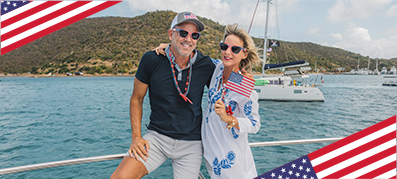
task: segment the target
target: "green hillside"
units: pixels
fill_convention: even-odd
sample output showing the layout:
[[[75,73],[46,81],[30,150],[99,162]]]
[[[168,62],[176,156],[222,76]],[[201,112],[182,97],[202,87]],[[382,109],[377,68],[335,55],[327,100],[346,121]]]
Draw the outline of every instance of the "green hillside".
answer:
[[[169,41],[167,32],[169,28],[170,24],[176,13],[171,11],[157,11],[153,12],[149,12],[143,15],[132,18],[122,17],[108,17],[90,18],[84,19],[8,53],[0,57],[0,73],[19,73],[30,72],[36,74],[51,73],[62,73],[80,71],[90,74],[117,73],[135,73],[141,57],[146,51],[151,50],[160,43],[168,43]],[[338,67],[355,68],[357,64],[357,59],[360,59],[360,63],[366,66],[368,58],[357,54],[336,48],[326,47],[311,43],[303,43],[281,42],[281,46],[271,52],[270,62],[285,62],[306,59],[313,68],[316,61],[318,66],[330,70]],[[224,26],[209,19],[198,17],[206,26],[198,43],[198,49],[205,54],[213,58],[220,58],[220,54],[218,46],[224,31]],[[389,68],[393,65],[397,65],[397,58],[391,60],[379,59],[379,69],[385,65]],[[257,45],[262,46],[263,40],[254,38]],[[371,64],[371,69],[376,67],[373,60]],[[254,69],[260,71],[260,67]]]

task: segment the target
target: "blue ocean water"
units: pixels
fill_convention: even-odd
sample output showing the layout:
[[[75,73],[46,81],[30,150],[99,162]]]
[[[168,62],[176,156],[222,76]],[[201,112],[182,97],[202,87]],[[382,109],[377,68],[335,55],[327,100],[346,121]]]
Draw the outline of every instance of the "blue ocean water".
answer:
[[[64,77],[42,78],[12,77],[0,77],[0,169],[25,165],[96,156],[125,153],[131,143],[129,115],[129,101],[132,91],[134,77]],[[383,76],[361,76],[325,75],[322,90],[325,97],[325,102],[280,102],[260,101],[261,128],[258,133],[249,136],[249,142],[255,142],[320,138],[341,137],[350,135],[385,119],[397,114],[397,88],[382,86]],[[107,161],[59,167],[11,174],[0,176],[1,179],[7,178],[108,178],[116,168],[121,160]],[[284,146],[252,148],[258,174],[264,173],[304,155],[325,146],[330,143],[291,145]],[[145,178],[172,178],[172,170],[171,161],[167,160],[162,166]],[[144,101],[144,111],[142,125],[142,133],[146,131],[150,109],[147,96]],[[201,172],[209,179],[203,163]]]

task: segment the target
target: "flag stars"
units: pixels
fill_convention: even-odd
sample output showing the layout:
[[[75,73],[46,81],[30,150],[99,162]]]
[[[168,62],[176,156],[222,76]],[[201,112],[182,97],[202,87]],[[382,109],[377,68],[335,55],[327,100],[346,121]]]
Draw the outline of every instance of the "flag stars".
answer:
[[[13,3],[13,6],[16,7],[18,5],[15,3]]]
[[[272,173],[271,176],[274,177],[275,177],[275,173]]]
[[[312,179],[314,179],[314,177],[309,178]]]
[[[300,171],[304,169],[303,168],[302,166],[299,166],[299,169]]]
[[[4,11],[7,11],[9,9],[6,7],[4,7]]]
[[[306,159],[303,159],[302,162],[303,164],[306,163]]]
[[[307,167],[306,172],[310,172],[310,168],[308,168]]]
[[[308,177],[305,175],[302,177],[305,179]]]
[[[7,1],[7,5],[10,5],[11,4],[10,1]]]
[[[297,166],[294,164],[293,163],[291,167],[294,168]]]
[[[281,171],[283,174],[285,171],[285,169],[283,167]]]
[[[280,175],[279,174],[278,179],[282,179],[282,176]]]
[[[294,173],[290,170],[288,173],[291,175]]]
[[[300,176],[300,173],[297,172],[295,175],[298,177]]]

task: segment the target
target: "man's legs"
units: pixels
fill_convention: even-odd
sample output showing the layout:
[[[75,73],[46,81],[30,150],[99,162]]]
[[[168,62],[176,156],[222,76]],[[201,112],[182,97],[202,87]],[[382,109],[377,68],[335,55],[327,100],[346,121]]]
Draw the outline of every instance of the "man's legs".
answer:
[[[167,158],[169,158],[168,154],[166,153],[167,149],[173,147],[168,143],[174,143],[169,140],[166,136],[160,135],[156,132],[148,130],[146,134],[142,137],[149,142],[150,149],[149,150],[149,156],[146,162],[141,158],[139,160],[143,162],[139,162],[134,158],[130,157],[127,153],[120,164],[110,178],[113,179],[130,179],[141,178],[151,172],[158,168]]]
[[[143,177],[143,176],[148,174],[148,172],[146,168],[142,162],[138,162],[135,158],[132,158],[128,156],[125,156],[120,164],[112,175],[111,175],[110,179],[138,179]]]
[[[192,141],[176,140],[174,147],[172,151],[172,162],[174,175],[174,179],[197,179],[199,174],[202,161],[203,151],[202,145],[201,141]]]

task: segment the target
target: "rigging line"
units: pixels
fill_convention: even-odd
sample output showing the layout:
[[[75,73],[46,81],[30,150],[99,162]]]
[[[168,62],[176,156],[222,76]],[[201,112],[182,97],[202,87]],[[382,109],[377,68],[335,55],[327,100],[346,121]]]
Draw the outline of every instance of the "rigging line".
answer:
[[[301,38],[302,42],[303,50],[306,57],[306,61],[308,59],[307,54],[305,48],[305,44],[304,46],[303,39],[301,33],[300,28],[297,17],[295,10],[294,12],[295,18],[297,23],[299,34]]]
[[[258,0],[256,5],[252,19],[249,27],[248,33],[250,33],[250,30],[255,16],[258,5],[260,0]]]

